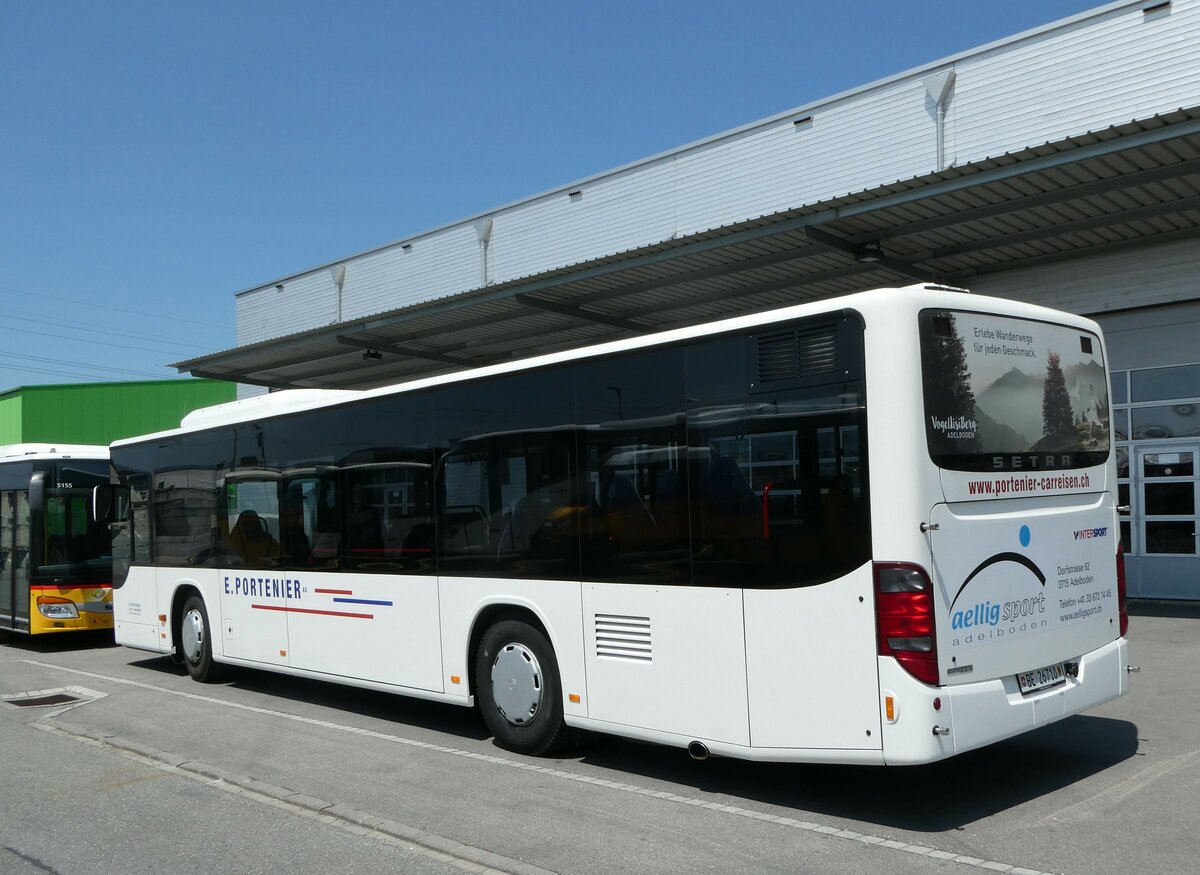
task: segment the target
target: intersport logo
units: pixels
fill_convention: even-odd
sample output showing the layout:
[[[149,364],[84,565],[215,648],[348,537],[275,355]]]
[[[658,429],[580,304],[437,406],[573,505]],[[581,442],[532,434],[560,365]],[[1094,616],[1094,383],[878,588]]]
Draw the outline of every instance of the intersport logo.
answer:
[[[1108,527],[1093,528],[1074,531],[1074,541],[1106,537],[1108,532]]]

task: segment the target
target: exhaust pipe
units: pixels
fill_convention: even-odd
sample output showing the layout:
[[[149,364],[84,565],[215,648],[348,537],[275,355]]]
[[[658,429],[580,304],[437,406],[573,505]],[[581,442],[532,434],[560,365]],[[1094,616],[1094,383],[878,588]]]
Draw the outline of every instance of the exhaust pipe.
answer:
[[[709,751],[704,743],[697,741],[693,741],[688,745],[687,750],[692,759],[699,761],[705,761],[709,756]]]

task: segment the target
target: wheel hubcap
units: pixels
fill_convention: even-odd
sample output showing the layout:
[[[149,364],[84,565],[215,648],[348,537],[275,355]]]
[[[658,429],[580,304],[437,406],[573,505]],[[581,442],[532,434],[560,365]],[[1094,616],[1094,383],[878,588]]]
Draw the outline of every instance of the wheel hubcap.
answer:
[[[540,707],[543,693],[542,673],[537,659],[530,649],[519,643],[511,643],[501,648],[497,655],[492,668],[491,676],[494,701],[502,716],[512,725],[521,726],[531,722]]]
[[[199,611],[193,609],[187,612],[183,618],[181,632],[181,644],[184,656],[191,662],[197,662],[201,655],[205,635],[204,620]]]

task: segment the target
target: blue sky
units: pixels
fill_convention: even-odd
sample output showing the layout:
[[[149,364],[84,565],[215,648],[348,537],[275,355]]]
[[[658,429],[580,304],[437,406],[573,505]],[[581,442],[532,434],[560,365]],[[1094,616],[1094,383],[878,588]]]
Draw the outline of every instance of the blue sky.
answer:
[[[19,385],[174,377],[165,364],[234,345],[234,293],[766,117],[1103,4],[1078,0],[859,0],[855,2],[511,2],[231,2],[50,2],[7,0],[0,9],[0,389]]]

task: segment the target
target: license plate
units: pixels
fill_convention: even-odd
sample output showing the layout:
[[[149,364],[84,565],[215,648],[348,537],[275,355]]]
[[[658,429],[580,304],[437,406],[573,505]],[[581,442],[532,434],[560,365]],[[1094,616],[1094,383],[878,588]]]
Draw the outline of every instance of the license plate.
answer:
[[[1064,666],[1062,662],[1025,672],[1018,673],[1016,677],[1020,691],[1024,694],[1057,685],[1065,682],[1066,676]]]

